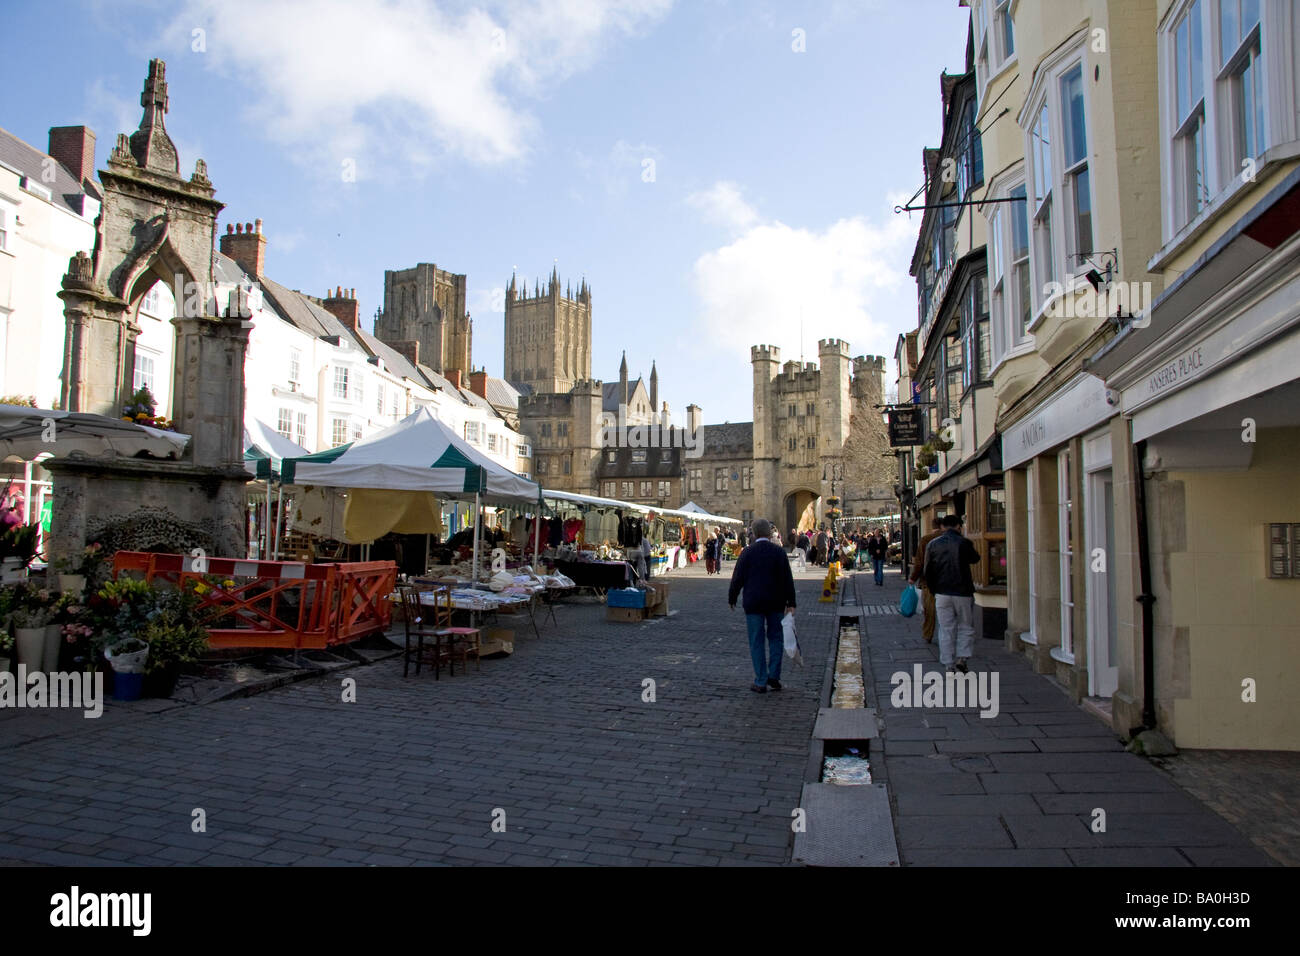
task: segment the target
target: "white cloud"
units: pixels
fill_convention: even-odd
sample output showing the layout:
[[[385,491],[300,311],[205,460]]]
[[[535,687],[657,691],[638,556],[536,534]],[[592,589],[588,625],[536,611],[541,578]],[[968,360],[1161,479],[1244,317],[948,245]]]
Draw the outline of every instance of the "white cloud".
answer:
[[[548,87],[589,66],[619,35],[632,35],[666,15],[673,0],[485,0],[476,7],[450,1],[388,0],[360,5],[350,0],[192,0],[168,29],[172,39],[188,47],[194,27],[205,29],[206,56],[214,69],[241,81],[240,95],[269,136],[330,173],[345,159],[355,159],[357,179],[387,175],[394,166],[424,166],[443,153],[455,153],[477,163],[510,162],[526,155],[539,127],[518,100],[543,94]]]
[[[737,225],[753,212],[755,219],[728,244],[699,256],[694,267],[694,286],[699,299],[700,331],[710,344],[728,355],[749,359],[749,345],[768,344],[780,347],[783,360],[817,361],[817,342],[827,337],[848,340],[855,354],[893,354],[897,331],[915,324],[915,287],[907,271],[916,235],[916,223],[883,210],[878,222],[863,216],[843,218],[822,229],[793,227],[779,221],[759,221],[756,214],[727,183],[719,183],[696,204],[708,214],[730,214]]]
[[[710,189],[694,193],[687,197],[688,204],[702,211],[707,221],[737,230],[742,230],[756,223],[759,217],[756,209],[744,199],[740,187],[732,181],[719,181]]]

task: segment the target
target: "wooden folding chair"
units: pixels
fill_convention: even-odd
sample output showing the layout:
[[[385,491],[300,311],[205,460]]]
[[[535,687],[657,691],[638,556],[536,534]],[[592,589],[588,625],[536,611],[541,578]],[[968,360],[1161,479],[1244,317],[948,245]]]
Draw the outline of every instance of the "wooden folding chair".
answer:
[[[450,589],[444,588],[434,589],[435,599],[429,603],[421,602],[421,589],[411,584],[403,584],[398,587],[405,619],[404,677],[408,676],[410,663],[413,654],[412,641],[416,641],[414,651],[417,677],[426,658],[425,639],[430,638],[433,644],[431,660],[435,668],[435,678],[440,680],[440,667],[442,654],[441,641],[442,631],[450,625],[451,612]]]

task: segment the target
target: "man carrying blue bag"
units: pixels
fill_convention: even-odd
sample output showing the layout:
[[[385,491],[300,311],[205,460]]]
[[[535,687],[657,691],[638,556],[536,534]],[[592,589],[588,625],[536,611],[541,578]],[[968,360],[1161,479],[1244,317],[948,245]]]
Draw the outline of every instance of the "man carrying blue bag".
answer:
[[[980,561],[978,552],[971,541],[960,534],[962,519],[954,513],[943,517],[944,533],[927,544],[924,560],[924,575],[928,589],[934,593],[939,634],[940,662],[950,671],[968,672],[968,658],[973,655],[974,635],[974,607],[971,565]]]
[[[794,611],[796,604],[794,583],[789,560],[783,549],[769,540],[772,530],[771,522],[761,518],[754,520],[752,527],[754,542],[744,549],[736,563],[730,583],[728,601],[733,610],[742,591],[752,661],[755,677],[751,690],[757,693],[781,690],[780,678],[784,640],[782,621],[784,613]]]

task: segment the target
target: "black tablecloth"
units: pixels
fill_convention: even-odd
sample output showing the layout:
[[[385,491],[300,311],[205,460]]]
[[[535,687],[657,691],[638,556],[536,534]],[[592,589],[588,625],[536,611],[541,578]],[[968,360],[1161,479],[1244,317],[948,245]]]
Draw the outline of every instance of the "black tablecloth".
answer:
[[[577,586],[606,589],[615,589],[627,587],[631,582],[630,567],[627,562],[594,562],[556,561],[556,570],[573,580]]]

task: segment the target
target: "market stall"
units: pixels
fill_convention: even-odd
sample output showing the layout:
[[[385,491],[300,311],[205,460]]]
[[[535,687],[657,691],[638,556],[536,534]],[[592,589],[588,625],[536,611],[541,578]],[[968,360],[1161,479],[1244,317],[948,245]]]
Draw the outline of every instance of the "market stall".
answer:
[[[284,459],[282,469],[283,484],[299,489],[322,487],[342,490],[346,495],[342,524],[348,541],[373,541],[388,533],[442,533],[441,501],[473,502],[473,528],[481,529],[483,505],[536,507],[540,500],[541,486],[501,466],[464,441],[424,407],[400,422],[369,438],[314,454]],[[480,578],[481,532],[473,534],[472,584]]]

